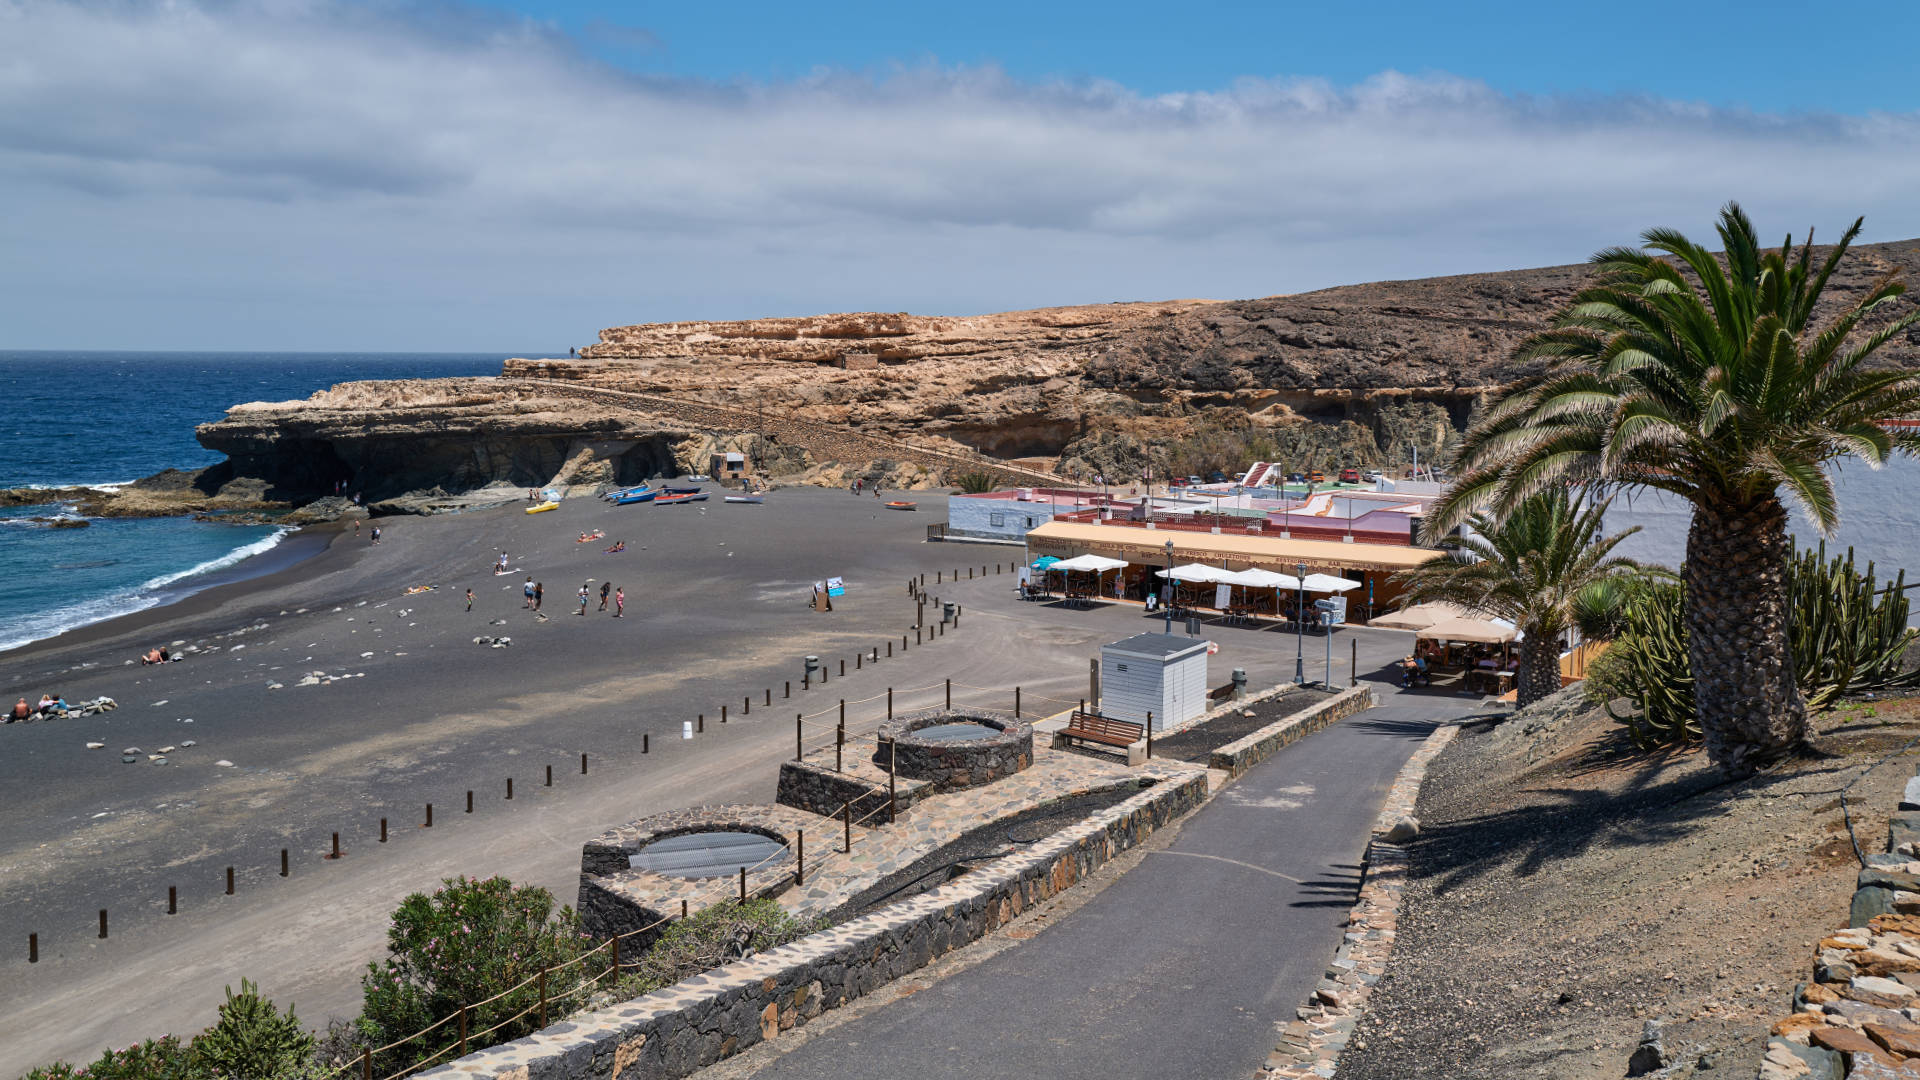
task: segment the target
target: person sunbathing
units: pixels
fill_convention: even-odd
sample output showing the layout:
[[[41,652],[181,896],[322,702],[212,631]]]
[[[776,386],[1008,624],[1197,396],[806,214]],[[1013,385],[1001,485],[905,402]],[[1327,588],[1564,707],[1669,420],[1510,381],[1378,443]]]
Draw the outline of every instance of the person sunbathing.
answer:
[[[11,719],[16,720],[25,720],[32,716],[33,710],[23,696],[11,710]]]
[[[150,649],[141,659],[143,665],[151,665],[165,662],[161,649],[157,648]]]
[[[605,550],[604,553],[617,553],[626,550],[626,542],[622,540]]]

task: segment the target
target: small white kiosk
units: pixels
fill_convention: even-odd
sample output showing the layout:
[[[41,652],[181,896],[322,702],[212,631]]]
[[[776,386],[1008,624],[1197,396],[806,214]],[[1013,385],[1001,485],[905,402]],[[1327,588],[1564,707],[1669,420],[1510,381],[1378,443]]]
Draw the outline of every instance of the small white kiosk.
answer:
[[[1155,733],[1202,715],[1207,707],[1207,662],[1209,641],[1160,633],[1144,633],[1101,647],[1100,713],[1107,717],[1145,724],[1150,712]]]

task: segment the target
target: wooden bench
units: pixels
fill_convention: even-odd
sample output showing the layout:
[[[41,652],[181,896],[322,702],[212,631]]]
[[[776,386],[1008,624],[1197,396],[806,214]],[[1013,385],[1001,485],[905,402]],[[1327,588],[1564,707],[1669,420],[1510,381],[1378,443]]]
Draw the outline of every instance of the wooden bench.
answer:
[[[1122,750],[1126,755],[1128,764],[1138,764],[1145,760],[1145,725],[1138,723],[1105,717],[1097,713],[1074,710],[1066,727],[1055,733],[1054,746],[1061,747],[1070,745],[1076,741],[1089,742]]]

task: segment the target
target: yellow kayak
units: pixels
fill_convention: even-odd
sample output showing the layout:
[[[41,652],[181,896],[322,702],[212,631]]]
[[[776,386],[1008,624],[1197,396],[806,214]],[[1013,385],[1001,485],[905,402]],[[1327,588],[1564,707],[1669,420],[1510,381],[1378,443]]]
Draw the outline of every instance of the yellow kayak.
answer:
[[[525,513],[530,514],[534,514],[553,510],[558,508],[559,504],[558,502],[549,501],[526,509]]]

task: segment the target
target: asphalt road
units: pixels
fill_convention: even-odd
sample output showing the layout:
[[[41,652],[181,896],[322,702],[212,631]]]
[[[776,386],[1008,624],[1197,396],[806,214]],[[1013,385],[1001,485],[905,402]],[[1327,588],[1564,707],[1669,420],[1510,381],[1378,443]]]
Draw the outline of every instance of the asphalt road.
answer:
[[[1252,1075],[1274,1045],[1273,1021],[1294,1009],[1314,987],[1337,943],[1357,888],[1360,858],[1387,788],[1407,757],[1438,721],[1472,712],[1473,705],[1455,699],[1402,695],[1383,688],[1387,703],[1295,744],[1247,774],[1187,821],[1173,842],[1036,937],[864,1017],[806,1041],[753,1074],[766,1080],[880,1080],[911,1075],[921,1080],[1010,1078],[1227,1077]]]

